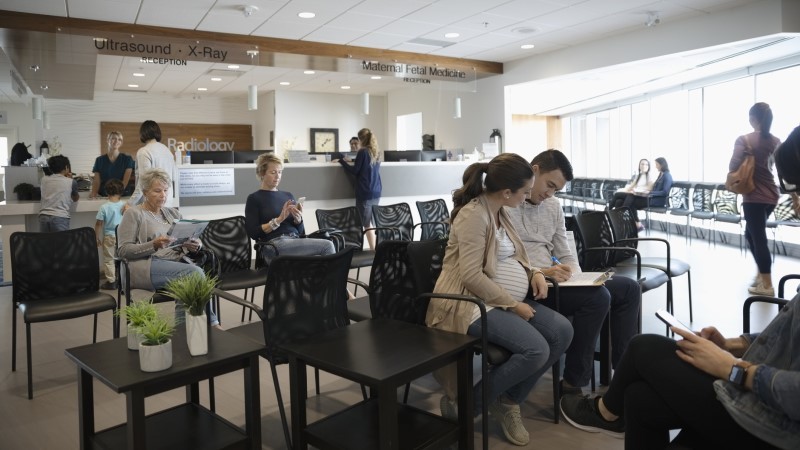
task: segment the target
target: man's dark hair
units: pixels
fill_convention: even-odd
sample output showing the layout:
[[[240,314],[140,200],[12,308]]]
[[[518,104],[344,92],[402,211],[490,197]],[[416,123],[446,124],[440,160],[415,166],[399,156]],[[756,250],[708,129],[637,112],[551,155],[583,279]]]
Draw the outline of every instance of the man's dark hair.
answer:
[[[121,195],[123,193],[124,187],[121,180],[117,179],[110,179],[104,184],[105,191],[107,196]]]
[[[51,157],[47,159],[48,167],[52,172],[53,174],[57,174],[70,167],[70,162],[68,158],[62,155],[57,155]]]
[[[565,155],[560,151],[556,149],[548,149],[534,157],[530,164],[538,166],[541,173],[545,173],[557,170],[561,171],[566,181],[570,181],[574,178],[573,171],[571,164]]]

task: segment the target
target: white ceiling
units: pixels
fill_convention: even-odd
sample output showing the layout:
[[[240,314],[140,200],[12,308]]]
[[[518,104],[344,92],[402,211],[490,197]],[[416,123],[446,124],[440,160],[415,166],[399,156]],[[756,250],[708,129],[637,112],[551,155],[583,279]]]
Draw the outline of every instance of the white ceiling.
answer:
[[[338,44],[507,63],[519,59],[576,46],[597,39],[643,28],[649,13],[656,12],[662,23],[711,14],[757,0],[311,0],[0,0],[0,9],[20,12],[133,24]],[[404,83],[389,77],[373,81],[368,75],[321,70],[312,75],[305,74],[293,63],[286,67],[244,66],[232,72],[225,64],[190,61],[187,66],[153,65],[143,67],[138,58],[103,55],[87,58],[76,50],[76,60],[85,59],[89,69],[94,65],[94,92],[133,90],[175,96],[244,96],[248,85],[257,83],[260,91],[285,89],[314,92],[361,93],[381,94],[404,87]],[[8,58],[0,54],[0,101],[27,102],[28,98],[13,94],[8,76]],[[583,95],[597,96],[609,91],[601,82],[606,76],[598,71],[589,91]],[[646,76],[652,78],[674,69],[667,62],[659,65],[661,72],[649,65]],[[447,47],[421,45],[410,42],[417,39],[451,42]],[[245,4],[259,8],[249,18],[242,12]],[[304,11],[317,13],[313,20],[300,19],[297,14]],[[27,67],[15,67],[26,80],[32,77]],[[221,74],[222,81],[211,82],[210,70]],[[627,70],[640,73],[643,66],[629,64]],[[460,33],[459,38],[445,38],[447,31]],[[521,44],[536,44],[533,50],[521,50]],[[51,85],[70,84],[68,80],[54,80]],[[610,75],[618,79],[627,75],[615,71]],[[79,72],[64,77],[87,78]],[[352,86],[347,92],[340,89],[343,83]],[[133,77],[133,72],[145,73],[144,77]],[[35,94],[39,87],[30,86]],[[134,82],[139,88],[128,88]]]

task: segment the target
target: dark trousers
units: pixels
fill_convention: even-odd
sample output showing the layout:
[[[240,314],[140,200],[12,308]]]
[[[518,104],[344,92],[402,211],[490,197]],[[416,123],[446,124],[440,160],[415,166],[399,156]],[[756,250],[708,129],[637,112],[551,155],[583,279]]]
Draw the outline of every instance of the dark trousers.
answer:
[[[611,352],[612,366],[616,368],[631,339],[640,332],[639,315],[642,295],[640,285],[632,279],[624,277],[613,277],[606,281],[605,286],[611,295],[610,310],[610,330],[612,345]]]
[[[683,429],[675,440],[690,448],[733,448],[764,449],[773,447],[750,434],[735,422],[717,399],[712,384],[716,378],[680,360],[675,353],[677,346],[672,339],[659,335],[638,335],[631,341],[616,370],[608,390],[603,397],[603,402],[612,413],[625,418],[625,450],[664,449],[669,443],[669,429]]]
[[[772,261],[766,231],[766,220],[775,208],[775,205],[759,203],[742,203],[744,218],[746,222],[745,231],[745,237],[757,265],[759,273],[770,274]]]
[[[646,208],[648,205],[648,197],[631,194],[627,194],[623,202],[622,206],[629,207],[632,211],[635,218],[636,222],[640,222],[638,215],[638,210]]]

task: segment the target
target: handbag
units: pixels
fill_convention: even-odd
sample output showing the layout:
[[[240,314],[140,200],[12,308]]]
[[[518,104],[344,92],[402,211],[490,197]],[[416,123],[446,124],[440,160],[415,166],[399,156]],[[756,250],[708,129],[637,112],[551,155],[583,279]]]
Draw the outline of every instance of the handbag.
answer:
[[[734,171],[729,172],[727,176],[725,186],[727,190],[739,194],[748,194],[755,189],[753,178],[755,159],[746,137],[745,140],[745,157],[739,167]]]

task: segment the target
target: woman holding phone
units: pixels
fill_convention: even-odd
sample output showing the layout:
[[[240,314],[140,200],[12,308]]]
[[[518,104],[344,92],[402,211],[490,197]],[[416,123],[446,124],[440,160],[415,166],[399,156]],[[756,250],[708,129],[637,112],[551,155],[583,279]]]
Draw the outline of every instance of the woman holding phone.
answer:
[[[333,242],[323,239],[305,238],[305,230],[302,216],[304,196],[297,201],[290,192],[278,190],[278,186],[281,180],[283,166],[282,161],[271,153],[266,153],[259,156],[256,162],[256,172],[261,182],[260,189],[248,196],[245,209],[246,230],[251,239],[262,242],[269,242],[270,245],[261,247],[261,256],[267,265],[276,255],[326,255],[335,253]]]

